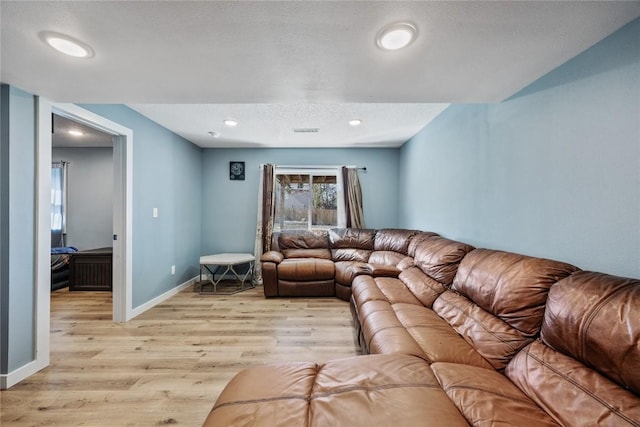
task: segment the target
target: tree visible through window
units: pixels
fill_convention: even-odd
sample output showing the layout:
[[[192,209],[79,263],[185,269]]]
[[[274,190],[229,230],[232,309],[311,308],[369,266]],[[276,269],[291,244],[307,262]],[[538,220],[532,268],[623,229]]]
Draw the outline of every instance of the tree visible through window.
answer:
[[[275,191],[275,210],[274,231],[302,229],[328,229],[338,226],[338,189],[337,174],[311,174],[288,173],[286,174],[276,174]]]

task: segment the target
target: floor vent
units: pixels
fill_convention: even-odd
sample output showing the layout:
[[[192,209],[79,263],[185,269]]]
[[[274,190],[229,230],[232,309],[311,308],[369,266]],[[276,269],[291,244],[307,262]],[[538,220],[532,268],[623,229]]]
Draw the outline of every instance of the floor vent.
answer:
[[[317,133],[319,132],[319,128],[294,128],[293,131],[295,133]]]

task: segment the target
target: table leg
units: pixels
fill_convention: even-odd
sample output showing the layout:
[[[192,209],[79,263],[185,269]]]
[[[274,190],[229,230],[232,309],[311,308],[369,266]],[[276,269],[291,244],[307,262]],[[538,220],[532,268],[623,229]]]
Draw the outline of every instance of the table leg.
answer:
[[[218,280],[215,279],[215,275],[222,266],[220,265],[216,265],[214,270],[212,271],[207,264],[202,266],[211,274],[210,279],[208,275],[207,276],[208,280],[210,281],[213,286],[213,293],[217,293],[217,286],[224,278],[229,271],[232,270],[231,266],[227,265],[225,271],[219,276]]]
[[[200,274],[201,283],[202,281],[203,268],[206,270],[205,275],[213,287],[213,294],[217,293],[217,286],[225,277],[230,271],[237,281],[241,283],[240,289],[233,293],[239,292],[245,290],[244,285],[247,278],[252,274],[254,266],[253,262],[250,261],[246,263],[249,265],[248,271],[241,276],[235,270],[233,265],[214,265],[215,269],[211,270],[210,265],[204,264],[201,265]],[[226,267],[224,272],[222,272],[216,281],[215,275],[221,267]],[[200,291],[202,294],[202,287],[204,283],[201,287]]]

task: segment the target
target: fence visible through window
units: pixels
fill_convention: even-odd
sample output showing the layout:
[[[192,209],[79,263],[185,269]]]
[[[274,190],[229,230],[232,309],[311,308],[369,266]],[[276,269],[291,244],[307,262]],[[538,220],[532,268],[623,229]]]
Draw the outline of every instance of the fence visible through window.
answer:
[[[290,174],[277,174],[275,188],[275,210],[274,231],[305,229],[309,230],[318,229],[328,229],[338,226],[338,187],[336,175]]]

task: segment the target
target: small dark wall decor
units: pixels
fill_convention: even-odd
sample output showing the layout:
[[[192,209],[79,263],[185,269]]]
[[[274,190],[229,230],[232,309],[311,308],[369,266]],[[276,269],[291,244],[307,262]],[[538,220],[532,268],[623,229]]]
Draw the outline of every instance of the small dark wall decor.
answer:
[[[229,165],[230,171],[229,169],[230,175],[230,180],[245,180],[245,162],[233,161],[231,161]]]

